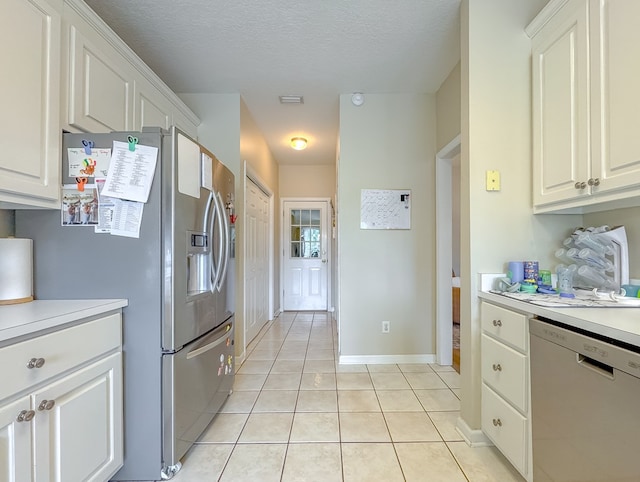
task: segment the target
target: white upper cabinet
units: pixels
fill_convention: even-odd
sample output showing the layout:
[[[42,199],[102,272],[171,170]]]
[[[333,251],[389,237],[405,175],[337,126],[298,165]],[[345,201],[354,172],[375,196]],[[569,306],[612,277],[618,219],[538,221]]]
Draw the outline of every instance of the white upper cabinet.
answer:
[[[589,154],[588,121],[588,8],[586,0],[572,1],[549,20],[535,36],[532,43],[533,105],[533,199],[536,206],[587,195],[587,190],[576,188],[576,183],[587,180],[589,174],[588,159]]]
[[[600,0],[591,2],[590,23],[591,52],[592,166],[592,177],[600,180],[599,186],[594,188],[595,193],[634,187],[636,195],[640,186],[640,39],[640,3],[636,0]]]
[[[60,33],[61,17],[53,2],[41,0],[1,0],[0,5],[0,61],[4,73],[0,76],[0,103],[2,111],[0,118],[1,145],[0,156],[0,208],[15,208],[25,206],[52,208],[59,207],[60,185],[59,163],[61,134],[59,121],[60,59]]]
[[[103,132],[131,130],[133,126],[133,116],[132,105],[134,85],[134,70],[103,37],[99,35],[72,9],[65,4],[63,24],[64,28],[63,41],[69,46],[65,50],[69,55],[63,77],[67,96],[63,111],[66,116],[63,121],[71,130],[96,133]]]
[[[170,102],[156,89],[149,82],[139,78],[135,83],[134,104],[134,130],[140,130],[144,127],[160,127],[168,130],[172,124],[172,107]]]
[[[64,6],[62,42],[64,46],[63,65],[63,85],[67,86],[63,93],[63,124],[68,130],[78,132],[100,132],[140,130],[144,127],[161,127],[167,129],[176,124],[176,118],[188,121],[180,126],[190,133],[197,130],[198,120],[179,99],[82,0],[65,0]]]
[[[534,212],[588,212],[628,205],[631,199],[640,196],[640,137],[634,131],[640,123],[640,89],[635,85],[640,74],[640,58],[635,54],[640,46],[640,34],[635,25],[640,17],[640,3],[635,0],[552,0],[526,30],[532,36],[533,160],[533,196]]]

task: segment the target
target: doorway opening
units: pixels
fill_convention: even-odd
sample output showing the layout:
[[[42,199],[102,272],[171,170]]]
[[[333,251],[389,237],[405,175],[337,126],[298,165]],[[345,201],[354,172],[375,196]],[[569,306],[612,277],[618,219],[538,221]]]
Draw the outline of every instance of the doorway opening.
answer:
[[[330,221],[331,211],[328,199],[300,199],[282,199],[282,266],[281,276],[282,296],[281,305],[284,311],[326,311],[330,308],[331,278],[331,244]]]
[[[436,223],[437,227],[436,252],[436,284],[437,288],[436,327],[436,357],[439,365],[452,365],[459,373],[460,367],[460,344],[459,340],[460,326],[460,235],[460,136],[457,136],[436,155]]]

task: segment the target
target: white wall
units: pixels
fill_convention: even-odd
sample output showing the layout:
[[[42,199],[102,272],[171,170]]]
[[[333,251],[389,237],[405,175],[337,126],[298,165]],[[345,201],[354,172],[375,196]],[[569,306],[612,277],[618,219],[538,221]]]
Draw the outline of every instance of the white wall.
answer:
[[[280,195],[282,198],[291,197],[324,197],[333,199],[336,191],[336,171],[335,164],[329,165],[282,165],[279,167]]]
[[[375,95],[365,94],[365,104],[360,107],[352,106],[350,94],[340,96],[340,157],[338,167],[338,230],[340,287],[339,298],[341,357],[392,355],[398,356],[435,354],[435,307],[434,301],[435,197],[435,99],[433,95],[383,94]],[[411,189],[412,214],[410,230],[360,230],[360,199],[361,189]],[[381,334],[381,320],[391,320],[391,333]]]
[[[462,358],[461,363],[461,381],[462,393],[461,416],[471,428],[480,428],[480,339],[479,304],[477,294],[477,273],[503,271],[508,260],[539,259],[541,268],[555,265],[553,253],[558,241],[582,221],[581,216],[555,215],[532,215],[531,174],[531,123],[530,41],[523,29],[547,1],[514,2],[510,0],[462,0],[461,82],[462,88],[461,229],[461,318],[471,322],[461,327]],[[502,188],[500,192],[486,192],[485,187],[486,170],[498,170],[501,174]]]
[[[461,66],[459,62],[449,74],[436,93],[436,108],[437,122],[436,141],[437,151],[439,151],[460,134],[461,94]]]

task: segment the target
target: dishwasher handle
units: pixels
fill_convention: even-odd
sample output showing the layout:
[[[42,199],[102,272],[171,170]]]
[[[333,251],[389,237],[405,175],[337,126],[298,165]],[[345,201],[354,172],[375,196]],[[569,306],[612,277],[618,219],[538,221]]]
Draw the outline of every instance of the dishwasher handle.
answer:
[[[613,367],[589,357],[576,352],[576,362],[582,367],[591,370],[596,373],[613,381],[614,377],[614,371]]]

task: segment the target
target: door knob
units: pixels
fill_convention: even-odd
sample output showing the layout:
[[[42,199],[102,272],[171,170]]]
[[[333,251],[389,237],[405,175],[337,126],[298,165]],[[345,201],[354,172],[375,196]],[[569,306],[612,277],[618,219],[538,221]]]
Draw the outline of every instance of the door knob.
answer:
[[[587,183],[583,181],[581,182],[576,182],[574,186],[575,188],[576,189],[581,190],[586,188],[587,184]]]
[[[588,181],[588,185],[591,186],[599,186],[600,182],[599,178],[590,178]]]
[[[327,261],[327,259],[322,259],[322,263],[326,263]]]

